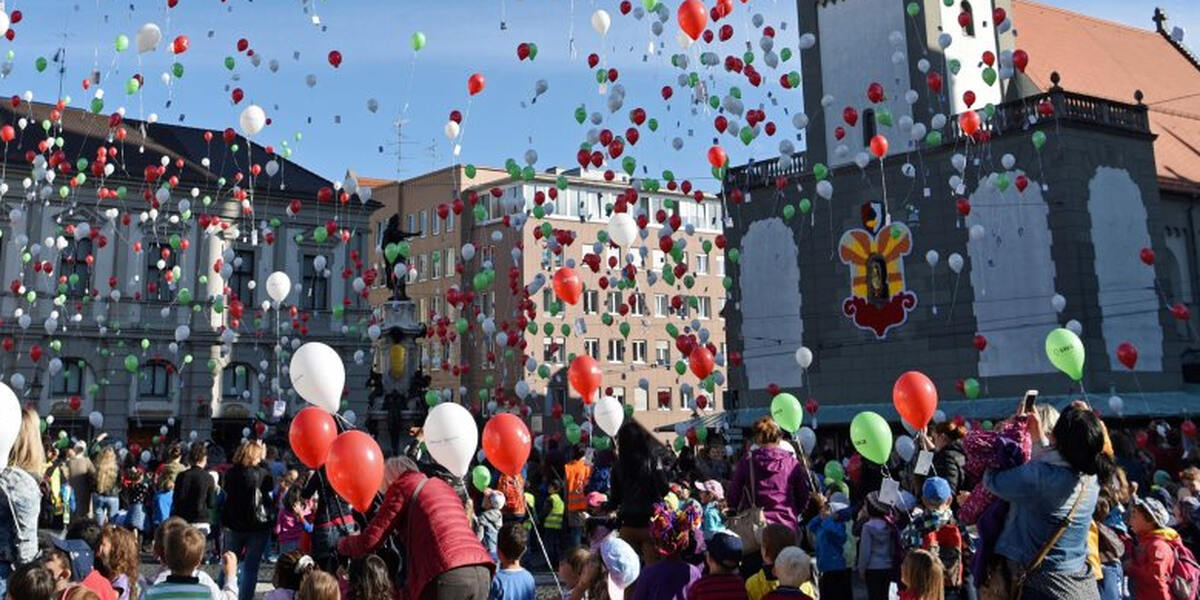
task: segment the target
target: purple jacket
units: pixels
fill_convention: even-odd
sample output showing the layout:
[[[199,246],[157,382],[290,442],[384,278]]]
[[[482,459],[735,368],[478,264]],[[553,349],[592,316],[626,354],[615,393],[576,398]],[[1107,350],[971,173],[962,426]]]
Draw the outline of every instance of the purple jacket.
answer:
[[[754,504],[763,508],[767,523],[779,523],[795,529],[800,515],[808,504],[810,493],[809,478],[803,466],[794,455],[779,447],[766,447],[756,449],[738,463],[728,494],[728,506],[737,511],[750,506],[750,460],[754,460],[753,467],[754,477],[753,488],[755,493]]]

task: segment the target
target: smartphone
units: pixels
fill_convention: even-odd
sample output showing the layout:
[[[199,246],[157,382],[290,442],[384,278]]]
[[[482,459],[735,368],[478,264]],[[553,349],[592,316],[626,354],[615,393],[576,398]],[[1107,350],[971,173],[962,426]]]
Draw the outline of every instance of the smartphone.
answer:
[[[1028,390],[1025,394],[1022,406],[1022,413],[1027,414],[1033,412],[1034,409],[1034,405],[1039,394],[1038,390]]]

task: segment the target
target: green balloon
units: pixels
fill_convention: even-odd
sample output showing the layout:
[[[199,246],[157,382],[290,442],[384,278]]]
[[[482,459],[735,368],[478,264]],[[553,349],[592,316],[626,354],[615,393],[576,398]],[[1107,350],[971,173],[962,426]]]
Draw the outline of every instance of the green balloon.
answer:
[[[1046,134],[1041,131],[1037,131],[1032,134],[1031,140],[1036,149],[1039,150],[1043,147],[1046,141]]]
[[[1047,356],[1052,364],[1075,381],[1081,381],[1083,374],[1083,368],[1085,360],[1085,352],[1083,344],[1076,334],[1066,328],[1059,328],[1051,331],[1048,335],[1045,342],[1045,349]]]
[[[572,444],[578,444],[581,438],[581,430],[578,424],[570,423],[565,428],[565,435],[568,441]]]
[[[643,0],[643,6],[647,12],[654,11],[656,10],[659,4],[659,0]]]
[[[35,67],[38,72],[42,72],[47,68],[48,62],[45,57],[38,57],[35,61]]]
[[[574,117],[578,124],[582,124],[587,118],[587,113],[584,107],[581,105],[575,109],[574,113]]]
[[[328,237],[328,232],[324,226],[319,226],[314,229],[313,237],[316,242],[321,243],[325,242]]]
[[[465,334],[468,328],[468,323],[466,319],[460,316],[456,321],[455,326],[457,331],[460,335]]]
[[[624,404],[623,407],[624,414],[626,419],[632,418],[634,411],[634,406],[631,404]]]
[[[125,51],[129,45],[129,39],[126,35],[122,34],[115,39],[114,46],[117,52],[121,52]]]
[[[491,483],[491,474],[487,467],[483,465],[476,465],[471,472],[471,479],[474,486],[480,492],[484,491]]]
[[[727,256],[731,262],[736,263],[740,262],[740,250],[737,248],[732,248],[727,251]]]
[[[472,179],[476,176],[477,170],[476,166],[473,164],[467,164],[464,168],[464,172],[466,176],[470,179]]]
[[[806,214],[810,212],[812,207],[810,199],[806,198],[802,198],[799,202],[799,207],[802,213]]]
[[[792,49],[785,47],[780,52],[779,57],[781,62],[785,62],[789,60],[792,56]]]
[[[828,175],[828,170],[827,166],[822,163],[816,163],[813,168],[813,173],[815,178],[819,181],[826,179]]]
[[[951,59],[948,64],[951,73],[957,75],[961,68],[961,62],[957,59]]]
[[[680,360],[675,363],[675,369],[678,375],[682,375],[686,373],[688,366],[684,361]]]
[[[549,378],[550,374],[550,369],[548,365],[540,365],[537,372],[540,377],[544,379]]]
[[[907,14],[911,17],[917,17],[920,13],[920,5],[916,2],[910,2],[906,7]]]
[[[439,396],[437,392],[433,390],[428,390],[425,394],[424,398],[427,405],[431,407],[436,405],[439,401]]]
[[[825,464],[824,473],[826,479],[835,483],[843,482],[845,473],[841,464],[835,460],[831,460]]]
[[[631,330],[631,326],[626,322],[622,322],[619,327],[619,330],[623,338],[628,338]]]
[[[530,60],[535,60],[538,52],[537,45],[534,43],[529,43],[529,56]]]
[[[801,403],[794,395],[787,393],[780,393],[772,399],[770,411],[771,417],[781,428],[789,433],[795,433],[801,426],[803,415],[803,409]]]
[[[622,168],[627,174],[632,176],[636,168],[636,160],[631,156],[625,156],[622,162]]]
[[[941,145],[943,140],[941,132],[937,131],[932,131],[927,134],[926,138],[926,142],[928,146],[936,146]]]
[[[884,107],[879,107],[875,115],[876,121],[879,125],[889,127],[893,126],[893,119],[891,113]]]
[[[175,78],[180,78],[184,75],[184,66],[180,63],[177,62],[172,65],[172,72]]]
[[[230,56],[226,56],[224,60],[224,65],[227,70],[232,70],[236,67],[236,62],[234,58]]]
[[[414,51],[419,51],[424,48],[427,42],[425,34],[421,31],[417,31],[412,34],[410,42],[411,46]]]
[[[124,366],[127,371],[131,373],[136,373],[138,369],[139,364],[139,360],[136,356],[131,354],[126,356],[124,360]]]
[[[783,211],[783,217],[787,220],[791,220],[795,215],[796,210],[795,206],[789,204],[784,206]]]
[[[749,145],[753,141],[755,134],[754,130],[749,127],[742,127],[739,132],[739,137],[745,145]]]
[[[658,127],[658,120],[652,118],[647,121],[647,125],[650,131],[653,132],[657,131]]]
[[[875,412],[866,411],[855,416],[850,427],[850,434],[851,440],[856,450],[866,458],[880,465],[885,464],[890,454],[893,445],[892,432],[885,419]]]
[[[963,382],[964,392],[969,399],[977,399],[980,393],[980,383],[974,378],[968,378]]]
[[[988,86],[992,86],[996,82],[997,76],[997,72],[991,67],[986,67],[982,73],[982,77],[984,81]]]

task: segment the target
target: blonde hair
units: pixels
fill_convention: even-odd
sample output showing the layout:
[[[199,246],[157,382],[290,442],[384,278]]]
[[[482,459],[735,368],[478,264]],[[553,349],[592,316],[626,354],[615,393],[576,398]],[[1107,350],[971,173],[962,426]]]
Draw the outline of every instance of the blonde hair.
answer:
[[[44,476],[45,466],[45,452],[42,441],[39,415],[33,410],[28,408],[23,411],[22,420],[18,435],[9,455],[9,465],[27,471],[39,480]]]
[[[920,600],[944,600],[944,578],[943,569],[940,559],[929,550],[918,549],[910,552],[905,558],[901,569],[902,581],[910,592]]]
[[[95,463],[96,473],[96,483],[97,492],[103,495],[107,495],[116,483],[118,475],[118,469],[115,451],[110,447],[106,447],[98,456]]]
[[[297,600],[339,600],[341,593],[337,580],[331,574],[318,570],[314,570],[304,577],[296,596]]]
[[[261,441],[250,440],[241,444],[236,451],[233,458],[233,464],[240,465],[246,467],[256,466],[262,462],[265,458],[266,451],[265,446]]]

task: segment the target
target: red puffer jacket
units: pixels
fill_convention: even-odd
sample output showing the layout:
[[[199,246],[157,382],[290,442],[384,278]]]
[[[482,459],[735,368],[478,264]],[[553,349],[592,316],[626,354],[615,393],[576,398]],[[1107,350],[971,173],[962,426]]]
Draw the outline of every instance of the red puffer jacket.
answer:
[[[382,505],[361,534],[343,538],[338,545],[338,553],[353,558],[373,552],[389,534],[395,533],[408,552],[406,594],[408,598],[420,598],[425,587],[439,575],[455,568],[473,565],[485,565],[494,571],[495,564],[470,527],[464,507],[453,489],[439,478],[429,478],[414,504],[411,499],[418,486],[427,477],[419,472],[410,471],[401,475],[388,489]]]

